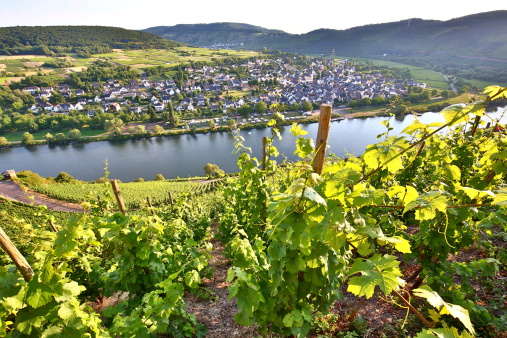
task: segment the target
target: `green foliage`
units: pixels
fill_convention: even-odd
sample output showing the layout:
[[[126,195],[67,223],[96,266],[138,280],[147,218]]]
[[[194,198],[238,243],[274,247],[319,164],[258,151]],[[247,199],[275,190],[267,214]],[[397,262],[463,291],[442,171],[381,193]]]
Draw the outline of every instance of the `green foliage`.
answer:
[[[208,177],[219,177],[224,175],[224,171],[223,170],[219,168],[219,166],[215,164],[207,163],[205,167],[203,168],[205,173]]]
[[[110,193],[100,202],[92,200],[85,204],[89,212],[71,216],[67,222],[55,222],[58,233],[36,234],[42,241],[38,244],[32,243],[34,255],[29,257],[36,276],[26,284],[12,266],[0,266],[0,335],[15,336],[22,334],[38,336],[45,336],[65,334],[69,336],[148,336],[165,335],[191,337],[203,337],[207,329],[197,322],[195,316],[186,312],[183,296],[186,291],[198,288],[203,276],[208,276],[207,266],[211,247],[207,240],[213,211],[217,201],[195,200],[199,206],[183,197],[177,200],[176,204],[162,208],[142,209],[137,214],[127,215],[105,211],[113,206]],[[102,321],[98,314],[85,304],[88,298],[94,299],[113,295],[125,295],[117,305],[107,308],[104,313],[106,320]]]
[[[28,170],[22,170],[16,174],[18,180],[22,183],[27,185],[31,187],[38,185],[44,185],[50,182],[48,179],[43,177],[38,174]]]
[[[65,172],[60,172],[55,179],[55,182],[60,183],[74,183],[76,180],[69,174]]]
[[[238,311],[235,321],[246,326],[255,323],[263,329],[283,335],[305,336],[311,328],[312,314],[316,311],[326,314],[333,302],[340,297],[340,286],[347,285],[347,290],[359,297],[386,296],[392,294],[403,295],[399,290],[406,285],[401,265],[410,260],[422,268],[419,276],[424,285],[413,292],[427,299],[440,313],[428,311],[432,322],[455,331],[465,329],[463,336],[471,335],[479,327],[486,329],[491,323],[491,313],[475,303],[475,291],[470,285],[469,278],[495,275],[496,259],[463,263],[449,263],[448,258],[480,240],[480,233],[499,223],[505,230],[505,162],[507,147],[504,134],[478,127],[480,119],[489,120],[484,111],[488,103],[504,96],[507,88],[486,88],[487,100],[450,107],[441,112],[447,122],[426,125],[416,120],[398,136],[389,136],[389,123],[382,140],[368,147],[362,157],[328,161],[322,174],[314,173],[310,164],[314,159],[310,140],[296,139],[296,152],[303,160],[282,166],[269,165],[261,171],[258,160],[250,157],[246,149],[237,144],[242,153],[238,161],[240,175],[232,180],[223,193],[230,206],[224,210],[220,231],[234,265],[229,271],[230,297],[237,297]],[[293,135],[302,136],[300,129],[293,127]],[[409,235],[405,230],[409,227],[416,229]],[[270,144],[268,154],[276,152]]]

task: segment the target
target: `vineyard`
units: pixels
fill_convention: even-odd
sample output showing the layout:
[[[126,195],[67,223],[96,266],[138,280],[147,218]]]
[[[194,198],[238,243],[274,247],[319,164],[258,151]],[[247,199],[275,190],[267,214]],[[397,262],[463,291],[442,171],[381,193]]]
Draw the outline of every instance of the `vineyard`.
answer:
[[[316,145],[297,124],[292,126],[299,162],[276,163],[278,135],[276,120],[269,121],[274,136],[265,140],[265,152],[261,159],[254,158],[236,134],[239,174],[213,184],[214,189],[196,188],[195,193],[181,193],[172,204],[161,201],[158,205],[139,204],[140,209],[119,211],[108,183],[104,184],[105,193],[97,200],[98,193],[82,193],[86,212],[73,214],[67,220],[52,218],[57,231],[35,224],[23,234],[22,254],[28,262],[0,266],[0,336],[185,337],[214,336],[185,305],[189,295],[200,295],[202,302],[215,302],[214,295],[204,286],[217,277],[211,262],[217,247],[223,248],[227,267],[228,298],[236,301],[235,322],[252,328],[262,337],[507,337],[507,217],[507,136],[503,125],[488,115],[487,108],[494,100],[507,97],[507,88],[487,87],[484,101],[450,106],[442,111],[445,122],[423,124],[417,120],[399,135],[393,135],[388,121],[378,142],[367,147],[362,157],[324,157],[327,141],[318,134]],[[373,326],[374,314],[361,311],[372,298],[379,305],[378,309],[397,308],[405,312],[400,321]],[[5,225],[23,222],[27,230],[31,219],[20,221],[21,216],[1,212],[2,227],[16,244],[22,234]],[[91,308],[105,299],[109,305],[99,312]],[[120,185],[121,194],[127,199],[126,186]],[[143,182],[133,191],[140,196]],[[321,107],[321,124],[327,107]]]
[[[174,181],[148,181],[142,182],[119,183],[120,188],[126,205],[129,207],[139,207],[139,205],[146,202],[148,196],[153,204],[158,204],[167,203],[169,199],[168,192],[171,192],[175,197],[183,193],[198,192],[206,189],[206,184],[188,181],[172,182]],[[60,183],[58,184],[36,185],[32,188],[38,192],[60,200],[76,203],[80,203],[88,200],[92,196],[103,199],[111,188],[107,185],[86,183],[81,184],[71,183]]]

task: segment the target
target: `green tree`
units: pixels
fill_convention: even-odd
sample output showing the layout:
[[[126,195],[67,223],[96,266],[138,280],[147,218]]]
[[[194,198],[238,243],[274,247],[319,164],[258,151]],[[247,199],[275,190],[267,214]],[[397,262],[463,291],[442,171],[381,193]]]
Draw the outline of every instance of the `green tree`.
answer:
[[[49,99],[50,102],[55,105],[65,103],[66,101],[66,100],[61,94],[57,92],[53,92],[53,93]]]
[[[11,143],[4,137],[0,137],[0,147],[3,147],[8,145]]]
[[[224,175],[224,171],[223,170],[219,168],[219,166],[215,164],[207,163],[203,168],[206,175],[206,176],[211,177],[219,177]]]
[[[34,143],[34,137],[31,133],[27,132],[26,131],[23,135],[21,143],[25,145],[30,145]]]
[[[104,128],[106,131],[110,131],[114,129],[119,128],[120,129],[124,127],[124,121],[118,118],[114,118],[111,120],[106,120],[104,123]]]
[[[161,174],[157,174],[155,177],[155,181],[164,181],[165,179],[165,177]]]
[[[77,140],[81,138],[81,133],[79,129],[73,128],[75,129],[71,129],[67,134],[67,138],[70,140]]]
[[[146,127],[143,125],[138,125],[137,128],[137,134],[144,135],[142,134],[146,134],[147,130],[146,132]]]
[[[46,135],[44,137],[46,141],[46,143],[50,144],[54,142],[54,136],[50,133],[46,133]]]
[[[173,105],[170,103],[168,103],[166,107],[167,117],[167,122],[169,122],[172,126],[176,127],[178,126],[180,122],[179,118],[175,112]]]
[[[150,105],[148,105],[147,112],[148,110],[149,118],[150,122],[156,122],[157,120],[157,115],[155,109]]]
[[[16,100],[16,101],[12,103],[12,106],[14,110],[20,110],[23,106],[23,102],[20,100]]]
[[[306,112],[312,111],[313,110],[313,106],[311,102],[307,101],[304,101],[302,105],[302,110]]]
[[[260,114],[262,114],[266,113],[267,109],[267,106],[265,102],[261,101],[260,101],[255,104],[255,111]]]
[[[55,179],[55,182],[60,183],[74,183],[76,180],[69,174],[65,172],[60,172]]]
[[[66,138],[65,134],[60,132],[61,133],[57,133],[54,138],[55,143],[59,143],[60,144],[65,143],[67,139]]]
[[[119,138],[121,137],[123,133],[122,134],[122,129],[119,127],[114,127],[111,132],[111,134],[110,134],[112,138]]]
[[[236,124],[236,120],[232,118],[227,120],[227,125],[231,128],[235,128],[237,123]]]
[[[243,105],[237,109],[237,113],[242,116],[247,116],[253,112],[253,108],[249,105],[247,104],[245,104]]]
[[[207,123],[209,128],[211,129],[215,129],[216,127],[216,123],[214,119],[209,119]]]
[[[159,125],[155,125],[153,128],[153,133],[157,135],[162,133],[164,130],[164,128],[163,127]]]

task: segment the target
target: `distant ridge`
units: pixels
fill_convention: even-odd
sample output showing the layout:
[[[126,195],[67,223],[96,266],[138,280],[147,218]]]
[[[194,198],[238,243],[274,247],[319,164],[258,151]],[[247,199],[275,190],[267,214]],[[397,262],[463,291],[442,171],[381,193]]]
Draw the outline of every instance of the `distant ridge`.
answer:
[[[142,31],[159,35],[163,37],[195,46],[216,46],[228,44],[230,48],[259,49],[264,47],[284,51],[311,54],[329,54],[334,50],[337,55],[365,57],[388,55],[425,57],[423,56],[447,56],[462,55],[470,57],[483,57],[502,60],[507,60],[507,10],[495,11],[470,15],[445,21],[410,18],[402,21],[361,26],[344,30],[320,29],[298,35],[241,23],[219,23],[152,27]]]
[[[233,44],[239,47],[243,44],[256,44],[256,41],[261,41],[267,37],[276,36],[289,36],[291,35],[280,30],[272,30],[257,26],[242,23],[220,22],[221,23],[199,24],[179,24],[171,27],[165,26],[160,26],[149,28],[142,31],[155,34],[167,39],[184,42],[196,46],[210,46],[224,44]]]

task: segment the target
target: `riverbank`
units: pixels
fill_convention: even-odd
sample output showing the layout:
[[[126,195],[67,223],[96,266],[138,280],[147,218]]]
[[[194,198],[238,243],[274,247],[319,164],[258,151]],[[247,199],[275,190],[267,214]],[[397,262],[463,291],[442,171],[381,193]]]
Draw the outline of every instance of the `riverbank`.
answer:
[[[22,141],[7,141],[8,143],[0,146],[0,149],[23,146],[52,145],[60,145],[77,144],[103,141],[126,140],[133,140],[164,136],[169,136],[193,134],[203,134],[221,132],[229,132],[235,130],[242,130],[263,129],[267,127],[267,118],[265,122],[242,122],[238,123],[233,126],[225,125],[219,125],[215,127],[202,126],[193,128],[189,126],[189,121],[186,121],[183,126],[173,127],[167,130],[167,124],[160,122],[132,122],[123,127],[121,136],[110,131],[94,136],[83,136],[71,139],[67,138],[49,142],[44,139],[36,139],[32,140],[27,143]],[[333,108],[333,119],[337,119],[341,118],[346,119],[361,117],[388,116],[387,109],[383,108],[366,111],[356,111],[350,108]],[[276,125],[281,126],[291,125],[295,122],[302,124],[318,123],[320,113],[317,109],[309,116],[300,116],[288,113],[284,121],[278,121]],[[142,132],[128,132],[131,127],[142,129]],[[154,126],[159,126],[165,129],[161,132],[154,132]],[[236,117],[237,121],[244,120],[240,117]],[[52,133],[51,129],[43,132]]]

